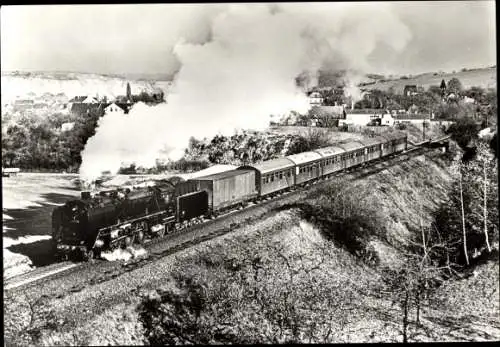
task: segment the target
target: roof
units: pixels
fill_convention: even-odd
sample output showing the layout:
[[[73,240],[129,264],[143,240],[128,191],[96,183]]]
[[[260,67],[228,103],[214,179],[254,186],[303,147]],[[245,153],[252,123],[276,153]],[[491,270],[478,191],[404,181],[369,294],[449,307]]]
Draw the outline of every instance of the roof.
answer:
[[[309,112],[315,115],[326,115],[343,116],[344,114],[344,107],[342,106],[313,106]]]
[[[86,113],[91,110],[96,110],[100,108],[102,104],[91,104],[77,103],[73,103],[70,111],[73,113]]]
[[[347,109],[346,112],[348,114],[382,114],[387,113],[387,110],[383,109]]]
[[[18,168],[2,168],[2,171],[6,173],[16,173],[20,172],[20,169]]]
[[[392,116],[396,119],[406,120],[404,119],[430,119],[431,117],[431,115],[427,114],[423,114],[419,113],[413,114],[409,113],[411,114],[396,114]]]
[[[372,137],[367,137],[360,140],[358,141],[361,143],[365,146],[370,146],[379,144],[383,143],[387,141],[386,139],[380,136],[376,136]]]
[[[322,157],[320,154],[313,151],[307,151],[309,152],[304,152],[292,155],[290,155],[286,157],[297,165],[314,161],[322,159]]]
[[[309,95],[309,97],[321,98],[322,97],[320,93],[316,91],[312,92]]]
[[[84,100],[83,99],[82,103],[98,103],[98,101],[93,97],[89,96]]]
[[[257,170],[262,174],[279,170],[281,170],[293,167],[296,165],[292,161],[287,158],[277,158],[279,159],[275,159],[266,161],[256,164],[248,165],[241,168],[246,168],[250,167],[255,169]]]
[[[24,104],[34,104],[34,100],[28,99],[18,99],[20,100],[15,100],[15,104],[17,105]]]
[[[76,96],[69,101],[70,102],[81,102],[87,98],[87,96]]]
[[[107,105],[106,105],[105,109],[106,109],[111,106],[114,105],[118,107],[124,111],[125,112],[129,111],[128,110],[128,108],[127,104],[123,103],[118,103],[114,102],[112,103],[111,103]]]
[[[346,153],[348,151],[358,150],[356,149],[364,148],[364,145],[361,143],[356,141],[352,141],[352,142],[343,143],[339,143],[338,146],[345,149]]]
[[[321,148],[315,150],[315,152],[319,153],[323,158],[325,158],[339,154],[345,152],[345,150],[339,147],[335,146],[331,146],[327,147]]]
[[[189,179],[189,181],[195,181],[199,180],[208,181],[206,180],[213,181],[220,180],[225,178],[230,177],[241,175],[253,171],[251,170],[236,169],[234,170],[226,171],[213,174],[204,176],[197,177],[195,178]]]

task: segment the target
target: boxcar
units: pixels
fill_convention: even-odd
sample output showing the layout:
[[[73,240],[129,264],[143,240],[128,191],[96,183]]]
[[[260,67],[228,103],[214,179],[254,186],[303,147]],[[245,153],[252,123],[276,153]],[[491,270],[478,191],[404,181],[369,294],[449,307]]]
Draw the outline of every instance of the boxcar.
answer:
[[[242,170],[251,169],[255,171],[255,185],[259,195],[261,197],[293,187],[295,184],[295,174],[294,176],[295,165],[292,161],[286,158],[275,159],[266,161],[256,164],[248,165],[238,168],[238,170]]]
[[[320,154],[313,151],[304,152],[288,156],[286,158],[292,161],[295,165],[295,184],[299,184],[307,182],[318,178],[322,175],[321,170],[321,160],[322,158]]]
[[[255,185],[255,172],[252,170],[231,170],[225,172],[194,178],[187,181],[199,184],[200,189],[206,191],[208,195],[208,208],[211,213],[216,213],[226,209],[257,197],[257,191]]]
[[[329,146],[331,147],[326,147],[317,149],[314,151],[322,156],[321,163],[322,175],[325,176],[341,170],[343,169],[343,162],[341,161],[341,157],[345,150],[339,147],[333,146]]]
[[[365,161],[364,145],[359,142],[355,141],[350,141],[352,142],[342,143],[338,144],[338,146],[344,149],[345,153],[341,155],[345,169],[362,163]]]

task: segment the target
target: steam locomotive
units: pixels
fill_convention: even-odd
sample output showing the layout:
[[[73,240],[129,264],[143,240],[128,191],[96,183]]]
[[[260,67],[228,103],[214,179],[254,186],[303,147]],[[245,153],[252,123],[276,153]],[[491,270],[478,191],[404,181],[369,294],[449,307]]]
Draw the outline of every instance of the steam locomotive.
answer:
[[[72,252],[79,252],[86,260],[98,257],[101,252],[131,245],[135,243],[142,244],[146,238],[160,237],[171,231],[193,223],[200,222],[203,217],[213,218],[227,210],[243,206],[311,182],[320,179],[327,178],[340,171],[367,163],[377,159],[405,151],[407,147],[407,138],[405,134],[394,132],[358,141],[347,142],[313,151],[301,153],[256,164],[243,166],[237,169],[187,180],[165,180],[158,182],[156,186],[131,189],[117,189],[96,193],[82,192],[81,199],[67,201],[64,205],[56,208],[52,215],[52,237],[54,253],[65,258]]]

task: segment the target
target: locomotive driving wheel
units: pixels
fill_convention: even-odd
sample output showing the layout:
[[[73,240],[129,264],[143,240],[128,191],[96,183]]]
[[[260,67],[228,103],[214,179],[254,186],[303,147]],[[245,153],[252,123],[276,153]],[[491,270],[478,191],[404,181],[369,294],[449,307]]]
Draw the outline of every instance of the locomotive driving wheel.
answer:
[[[87,261],[93,261],[95,258],[95,254],[93,249],[91,249],[83,253],[84,260]]]
[[[132,236],[127,236],[124,241],[124,244],[125,248],[126,248],[132,245],[134,241],[134,237]]]

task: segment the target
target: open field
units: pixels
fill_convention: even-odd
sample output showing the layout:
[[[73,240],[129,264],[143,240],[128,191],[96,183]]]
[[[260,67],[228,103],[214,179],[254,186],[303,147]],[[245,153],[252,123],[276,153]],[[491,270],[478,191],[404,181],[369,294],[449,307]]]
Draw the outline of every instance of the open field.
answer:
[[[51,225],[51,214],[54,207],[61,205],[68,199],[78,196],[80,193],[73,182],[77,175],[21,173],[13,177],[2,177],[3,225],[3,254],[4,278],[23,272],[29,271],[32,266],[46,265],[52,261],[52,257],[50,253]]]
[[[361,88],[368,90],[376,89],[386,91],[393,86],[395,93],[402,93],[405,85],[415,85],[424,87],[426,90],[430,85],[435,85],[439,86],[443,78],[447,84],[451,78],[458,78],[462,84],[464,88],[469,88],[473,86],[479,86],[485,88],[496,88],[497,84],[496,75],[497,72],[496,67],[492,68],[475,69],[466,71],[461,71],[454,73],[426,73],[406,79],[400,79],[381,82],[364,86]]]

